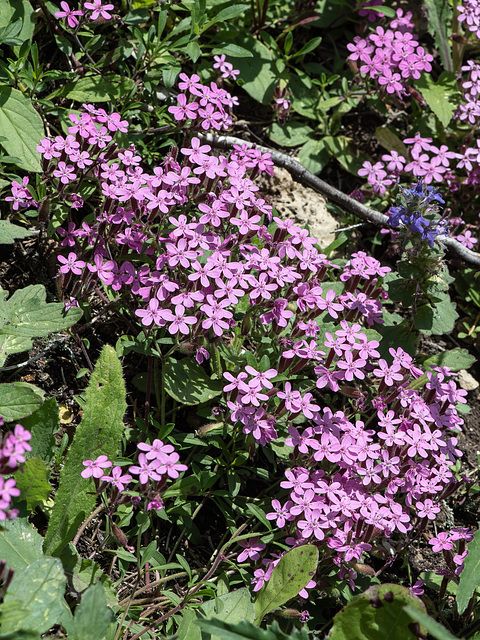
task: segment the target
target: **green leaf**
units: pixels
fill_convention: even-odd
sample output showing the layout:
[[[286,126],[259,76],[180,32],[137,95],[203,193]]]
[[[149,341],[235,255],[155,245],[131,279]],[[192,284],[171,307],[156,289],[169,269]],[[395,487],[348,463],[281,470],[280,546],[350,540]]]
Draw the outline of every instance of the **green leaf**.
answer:
[[[450,332],[453,330],[455,322],[459,316],[455,309],[455,305],[451,300],[447,293],[439,302],[425,304],[418,308],[414,316],[414,323],[417,328],[427,335],[433,334],[436,335],[442,335]]]
[[[14,475],[18,489],[21,491],[20,500],[26,500],[28,511],[33,511],[37,506],[49,498],[51,491],[51,487],[48,480],[49,472],[45,463],[41,458],[28,458],[25,462],[22,469],[18,470]]]
[[[91,479],[83,479],[80,474],[85,468],[82,462],[87,459],[94,459],[103,453],[111,459],[116,457],[119,445],[124,429],[122,419],[126,408],[125,395],[125,386],[122,376],[122,368],[114,349],[107,345],[102,351],[86,391],[86,401],[81,424],[77,427],[74,439],[69,449],[60,477],[59,487],[56,494],[54,506],[46,534],[44,546],[45,553],[58,556],[62,550],[73,538],[80,524],[91,512],[95,506],[96,495],[92,493],[93,486]]]
[[[28,521],[25,517],[18,517],[10,521],[5,521],[0,529],[0,558],[5,559],[8,568],[12,568],[17,572],[21,572],[37,560],[43,557],[42,547],[43,539]]]
[[[202,640],[202,631],[196,623],[198,619],[196,612],[191,609],[184,609],[184,613],[181,621],[178,627],[176,635],[177,640]]]
[[[424,0],[424,4],[427,11],[428,21],[428,32],[434,37],[436,46],[440,54],[443,66],[445,70],[449,71],[453,70],[451,47],[449,40],[449,34],[451,34],[451,25],[453,13],[449,0]]]
[[[217,12],[217,14],[210,19],[200,30],[200,34],[204,32],[212,26],[217,23],[223,23],[236,18],[243,14],[246,10],[250,8],[250,4],[232,4],[228,3],[228,5]]]
[[[0,245],[13,244],[16,240],[20,239],[24,239],[33,235],[31,232],[23,227],[21,227],[6,220],[0,220]]]
[[[82,313],[80,309],[73,307],[66,313],[63,303],[46,303],[46,291],[44,285],[30,285],[17,291],[6,301],[4,293],[0,296],[0,367],[4,363],[7,356],[12,353],[17,353],[31,348],[32,344],[30,338],[46,336],[50,333],[68,328],[80,319]]]
[[[61,562],[58,558],[44,557],[35,561],[23,571],[15,574],[5,596],[4,602],[19,600],[28,612],[15,626],[3,623],[2,632],[16,631],[22,628],[31,629],[44,633],[57,622],[63,612],[62,602],[66,586],[66,581]]]
[[[418,636],[410,630],[411,618],[404,610],[404,606],[409,605],[415,610],[425,613],[425,608],[421,600],[414,595],[405,587],[394,584],[384,584],[371,587],[357,598],[348,604],[334,618],[333,625],[328,640],[417,640]],[[422,633],[426,635],[424,629]]]
[[[238,44],[252,53],[253,57],[247,59],[239,58],[235,61],[235,65],[240,71],[241,86],[253,99],[263,104],[268,104],[272,101],[275,87],[277,83],[278,79],[273,62],[272,52],[262,43],[252,36],[244,36],[238,40]]]
[[[435,83],[431,76],[427,74],[423,74],[419,79],[415,81],[415,86],[420,92],[424,99],[445,128],[450,122],[457,107],[457,102],[456,97],[458,93],[456,85],[456,75],[451,72],[443,72]]]
[[[44,129],[42,119],[32,105],[30,100],[19,91],[6,85],[0,85],[0,131],[5,140],[2,140],[1,145],[9,155],[17,157],[21,160],[21,166],[24,171],[41,172],[40,156],[35,148],[44,136]]]
[[[104,588],[99,582],[87,589],[82,598],[80,605],[76,608],[74,618],[75,636],[75,640],[104,640],[111,624],[114,620],[113,612],[108,608]]]
[[[6,422],[11,422],[18,421],[31,414],[42,406],[43,400],[40,389],[36,391],[33,386],[26,386],[21,383],[2,383],[0,386],[0,414]]]
[[[297,595],[310,581],[316,570],[318,562],[318,549],[312,545],[304,545],[288,551],[280,560],[273,570],[270,580],[258,593],[255,603],[255,622],[260,623],[264,616],[271,611]]]
[[[83,77],[75,83],[68,84],[60,90],[49,96],[50,100],[53,97],[62,96],[77,102],[106,102],[117,99],[121,99],[134,88],[134,81],[130,78],[114,74],[106,74],[102,76],[98,75]]]
[[[28,442],[33,449],[27,454],[29,458],[38,456],[48,464],[54,459],[56,443],[54,435],[59,426],[59,407],[55,398],[49,398],[42,406],[29,417],[22,419],[22,423],[23,427],[32,433],[32,439]]]
[[[3,0],[0,4],[0,28],[4,28],[14,23],[21,23],[21,29],[14,36],[22,43],[33,38],[34,26],[34,9],[28,0]]]
[[[267,130],[267,135],[280,146],[294,147],[302,144],[309,140],[309,136],[313,133],[313,129],[304,123],[297,121],[289,121],[282,125],[274,121]]]
[[[204,403],[221,394],[224,385],[222,381],[210,379],[203,368],[192,358],[187,357],[177,361],[169,359],[164,369],[164,379],[165,389],[170,396],[182,404],[189,405],[194,405]]]
[[[221,55],[223,54],[232,58],[249,58],[253,57],[253,53],[249,50],[234,43],[230,43],[223,45],[218,45],[212,50],[211,55]]]
[[[292,59],[306,54],[312,51],[318,47],[322,41],[323,38],[320,36],[312,39],[303,46],[299,51],[292,55]]]
[[[255,615],[255,609],[248,588],[242,588],[208,601],[203,604],[198,611],[202,616],[209,619],[213,618],[236,624],[244,620],[248,620],[253,622]]]
[[[224,640],[309,640],[309,636],[305,629],[294,629],[288,634],[283,633],[275,620],[267,629],[262,629],[246,620],[235,624],[215,619],[210,620],[198,620],[196,624],[204,631]],[[201,636],[206,640],[210,640],[210,637]]]
[[[310,140],[299,150],[298,157],[299,162],[310,172],[316,174],[320,173],[330,160],[330,156],[323,140]]]
[[[422,611],[409,605],[407,605],[402,608],[411,618],[412,620],[421,624],[428,632],[431,635],[437,640],[457,640],[457,638],[451,634],[448,630],[435,620]]]
[[[408,156],[408,149],[396,134],[392,130],[387,127],[377,127],[375,132],[375,136],[380,145],[389,151],[394,150],[405,158],[409,157]]]
[[[459,616],[463,613],[475,591],[480,585],[480,530],[477,530],[472,541],[468,545],[468,553],[464,561],[464,568],[460,576],[457,592],[457,605]]]
[[[442,352],[427,358],[421,362],[423,368],[431,369],[432,366],[436,366],[441,367],[445,366],[451,368],[455,373],[461,370],[470,368],[476,360],[474,356],[469,353],[466,349],[458,348]]]

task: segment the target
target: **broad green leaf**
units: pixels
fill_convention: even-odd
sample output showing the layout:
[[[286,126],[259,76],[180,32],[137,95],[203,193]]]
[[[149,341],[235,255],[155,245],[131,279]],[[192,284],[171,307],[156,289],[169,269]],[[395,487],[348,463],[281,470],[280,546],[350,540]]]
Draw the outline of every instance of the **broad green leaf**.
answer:
[[[417,622],[425,628],[431,636],[432,636],[437,640],[457,640],[457,638],[451,634],[448,630],[435,620],[424,612],[410,605],[407,605],[402,608],[411,618],[413,621]]]
[[[381,146],[387,150],[390,151],[394,150],[405,158],[409,157],[408,156],[408,149],[396,134],[392,130],[387,127],[377,127],[375,132],[375,136]]]
[[[176,633],[177,640],[202,640],[202,632],[200,628],[196,623],[198,619],[196,612],[191,609],[184,609],[183,616]]]
[[[332,157],[334,157],[342,166],[346,170],[356,176],[363,163],[363,159],[353,151],[349,138],[342,136],[326,136],[323,140],[326,148]]]
[[[49,472],[45,463],[41,458],[28,458],[21,469],[16,472],[14,476],[18,488],[22,492],[18,499],[26,501],[28,511],[33,511],[40,504],[49,498],[51,491],[51,487],[48,480],[49,476]]]
[[[377,331],[382,335],[382,340],[378,349],[382,358],[389,358],[389,347],[397,348],[401,344],[403,349],[414,358],[416,353],[417,337],[414,331],[411,330],[411,327],[409,322],[405,320],[395,325],[383,325],[377,326]]]
[[[314,174],[319,174],[328,163],[330,160],[330,156],[323,140],[314,140],[312,139],[305,143],[299,151],[298,154],[298,160],[307,170]]]
[[[429,357],[422,362],[422,367],[430,369],[433,366],[443,367],[444,366],[449,367],[452,371],[456,372],[461,370],[470,368],[476,360],[474,356],[469,353],[466,349],[457,348],[442,352]]]
[[[24,239],[33,235],[30,231],[18,225],[12,223],[6,220],[0,220],[0,245],[12,244],[18,239]]]
[[[244,36],[237,41],[240,46],[252,52],[253,58],[237,58],[234,65],[240,70],[239,83],[246,92],[255,100],[263,104],[269,104],[272,100],[275,87],[278,81],[278,77],[273,62],[272,52],[262,43],[252,36]]]
[[[53,460],[55,453],[55,449],[56,443],[54,435],[59,427],[59,407],[55,398],[50,398],[44,402],[42,407],[36,411],[30,416],[22,420],[22,425],[32,433],[32,438],[29,442],[32,449],[27,455],[30,457],[38,456],[48,464]]]
[[[464,568],[460,576],[457,592],[457,603],[458,613],[461,615],[465,610],[476,589],[480,586],[480,530],[477,530],[472,541],[468,545],[468,553],[464,561]]]
[[[23,43],[27,40],[31,40],[34,32],[34,9],[28,0],[2,0],[0,3],[0,28],[8,27],[10,25],[17,22],[22,26],[15,38]]]
[[[404,610],[403,606],[410,605],[415,610],[425,613],[425,608],[421,600],[414,595],[405,587],[394,584],[384,584],[371,587],[365,592],[347,605],[334,617],[333,625],[328,640],[417,640],[417,635],[410,630],[411,618]],[[421,632],[426,635],[425,630]]]
[[[255,602],[255,621],[259,624],[266,614],[298,595],[299,591],[307,585],[316,571],[319,553],[317,548],[312,545],[303,545],[287,552],[280,560],[273,570],[270,580],[262,588],[258,593]]]
[[[451,300],[447,293],[444,298],[438,302],[425,304],[418,308],[414,316],[414,324],[419,330],[428,335],[432,334],[437,335],[442,335],[450,332],[453,330],[455,322],[459,316],[455,309],[455,305]]]
[[[267,131],[268,137],[281,146],[294,147],[302,144],[309,140],[309,136],[313,133],[313,129],[304,123],[297,121],[289,121],[282,125],[274,121]]]
[[[74,618],[75,636],[75,640],[103,640],[106,636],[113,618],[113,614],[112,610],[108,608],[104,588],[99,582],[87,589],[82,598],[80,605],[76,608]]]
[[[42,119],[32,105],[29,99],[19,91],[6,85],[0,85],[0,128],[1,134],[5,139],[0,143],[9,155],[17,157],[21,160],[21,168],[26,171],[41,172],[40,156],[35,148],[44,136],[44,129]]]
[[[436,83],[429,74],[423,74],[420,79],[415,81],[415,86],[420,92],[427,103],[444,127],[447,127],[450,122],[457,107],[457,102],[456,97],[458,93],[456,85],[456,75],[451,72],[442,72]]]
[[[209,601],[203,604],[198,611],[201,616],[209,619],[213,618],[234,624],[237,624],[243,620],[247,620],[253,622],[255,615],[255,608],[251,598],[249,590],[245,588],[241,588]],[[218,640],[218,636],[213,635],[211,640]]]
[[[234,43],[228,43],[224,45],[218,45],[212,50],[211,55],[221,55],[223,54],[232,58],[249,58],[253,57],[253,53],[247,49],[238,45]]]
[[[42,406],[43,400],[40,389],[36,392],[32,386],[25,386],[20,383],[2,383],[0,386],[0,414],[6,422],[11,422],[18,421],[30,415]]]
[[[5,559],[8,568],[12,568],[19,573],[39,559],[43,557],[42,547],[43,539],[40,535],[28,521],[26,517],[19,517],[13,520],[4,522],[0,531],[0,559]]]
[[[73,307],[66,313],[63,303],[46,303],[46,291],[44,285],[31,285],[16,291],[7,301],[0,295],[0,364],[3,364],[11,349],[18,353],[21,347],[31,348],[32,344],[30,338],[46,336],[50,333],[68,328],[80,319],[82,313],[80,309]]]
[[[164,379],[165,389],[170,396],[182,404],[193,405],[204,403],[221,394],[224,384],[222,381],[210,379],[203,368],[192,358],[187,357],[177,361],[170,359],[164,369]]]
[[[451,25],[453,14],[451,3],[447,0],[424,0],[424,5],[427,11],[428,21],[428,32],[434,37],[436,46],[440,54],[443,66],[446,71],[453,71],[451,46],[449,40],[449,36],[451,32]]]
[[[17,600],[21,601],[28,614],[12,628],[7,624],[2,624],[2,633],[21,630],[21,628],[32,629],[44,633],[58,621],[62,614],[63,610],[62,602],[66,586],[66,581],[61,562],[58,558],[44,557],[34,562],[21,572],[15,573],[12,582],[7,591],[4,601],[7,603],[12,600]]]
[[[211,636],[206,636],[205,632],[223,640],[309,640],[311,637],[305,629],[294,629],[287,634],[283,633],[275,621],[265,629],[260,628],[249,621],[245,620],[235,624],[215,619],[210,620],[198,620],[196,624],[203,630],[202,640],[210,640]]]
[[[85,480],[80,474],[84,469],[83,460],[93,459],[103,454],[112,459],[116,457],[124,428],[122,419],[126,408],[125,395],[125,386],[122,376],[122,368],[114,349],[107,345],[103,349],[90,380],[86,393],[86,401],[82,421],[77,428],[73,442],[70,447],[60,477],[59,487],[56,494],[54,506],[46,534],[44,546],[45,553],[52,555],[59,555],[64,547],[72,540],[79,526],[95,507],[96,495],[92,493],[93,486],[91,478]]]
[[[78,82],[68,84],[58,92],[55,92],[55,97],[60,95],[74,101],[82,103],[87,102],[106,102],[121,98],[131,91],[134,86],[134,81],[129,78],[114,74],[107,74],[102,76],[98,75],[83,77]],[[54,94],[51,94],[50,100]]]

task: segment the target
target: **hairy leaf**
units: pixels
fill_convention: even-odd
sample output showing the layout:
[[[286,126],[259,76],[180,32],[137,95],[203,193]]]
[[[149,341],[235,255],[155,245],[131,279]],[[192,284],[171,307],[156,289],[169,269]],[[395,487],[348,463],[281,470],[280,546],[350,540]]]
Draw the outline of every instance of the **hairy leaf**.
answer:
[[[473,539],[468,546],[468,553],[464,561],[464,568],[460,576],[457,592],[457,603],[458,613],[461,615],[466,609],[470,599],[473,595],[475,591],[480,585],[480,530],[478,530]]]
[[[0,220],[0,245],[12,244],[18,239],[24,239],[33,235],[28,229],[12,223],[7,220]]]
[[[112,610],[108,608],[104,588],[99,582],[93,586],[89,587],[83,596],[80,604],[75,611],[74,621],[75,633],[75,640],[102,640],[106,637],[111,623],[114,619]]]
[[[453,67],[452,60],[451,48],[448,37],[451,28],[452,14],[452,8],[449,0],[424,0],[424,4],[427,10],[428,20],[428,31],[434,37],[436,46],[439,51],[443,66],[448,71],[452,71]]]
[[[82,422],[78,427],[61,473],[59,487],[56,494],[54,508],[49,522],[44,545],[45,554],[59,555],[66,544],[72,540],[79,526],[95,507],[96,497],[92,492],[92,480],[82,478],[80,474],[85,468],[82,462],[87,459],[94,459],[103,453],[112,459],[116,456],[123,431],[122,419],[126,408],[125,395],[125,386],[122,376],[122,368],[113,348],[107,345],[103,349],[91,378],[86,393],[86,400]]]
[[[28,521],[26,517],[17,517],[16,519],[4,522],[0,531],[0,558],[5,560],[8,568],[13,568],[15,571],[20,572],[27,568],[30,564],[43,557],[42,547],[43,539],[40,535]]]
[[[41,390],[34,387],[25,385],[21,383],[2,383],[0,386],[0,414],[6,422],[11,422],[18,421],[30,415],[41,407],[43,400]]]

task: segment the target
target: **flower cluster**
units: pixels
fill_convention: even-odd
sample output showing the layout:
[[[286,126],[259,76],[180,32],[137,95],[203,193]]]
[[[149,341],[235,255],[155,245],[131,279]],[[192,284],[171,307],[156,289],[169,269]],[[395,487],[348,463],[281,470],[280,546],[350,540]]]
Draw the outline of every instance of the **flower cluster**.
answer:
[[[458,14],[458,21],[463,22],[466,29],[475,34],[476,38],[480,39],[480,5],[478,0],[462,0],[462,4],[456,7]]]
[[[419,234],[422,241],[426,241],[432,249],[436,236],[447,235],[447,224],[445,219],[440,216],[438,203],[444,204],[444,200],[434,187],[425,187],[420,179],[416,186],[410,189],[400,188],[401,192],[401,199],[402,203],[398,206],[389,208],[389,224],[394,228],[398,228],[401,223],[407,227],[412,233]]]
[[[439,532],[436,537],[432,537],[429,542],[434,552],[442,552],[444,558],[447,566],[446,569],[437,570],[436,574],[445,576],[456,581],[464,568],[464,560],[468,553],[465,543],[473,541],[474,532],[466,528],[454,528],[447,532]]]
[[[5,476],[10,476],[18,470],[21,464],[25,462],[25,453],[32,450],[28,441],[32,439],[32,434],[21,425],[17,424],[12,431],[9,431],[0,437],[0,521],[11,520],[15,518],[18,514],[18,510],[11,508],[12,500],[20,495],[20,490],[17,488],[15,479],[10,477],[6,478]],[[0,426],[3,426],[3,418],[0,418]]]
[[[376,410],[368,420],[364,403],[362,419],[354,418],[343,411],[333,411],[328,407],[311,406],[303,415],[308,420],[306,428],[290,427],[286,444],[293,447],[295,467],[286,471],[281,487],[290,491],[287,500],[273,499],[273,511],[266,515],[288,534],[287,543],[296,545],[314,542],[324,550],[320,565],[320,575],[327,576],[333,565],[340,569],[340,576],[348,577],[352,585],[356,575],[354,567],[373,546],[378,536],[390,537],[406,534],[415,526],[415,530],[423,529],[440,511],[440,502],[459,486],[451,469],[461,452],[456,448],[457,441],[454,435],[463,422],[456,410],[456,403],[464,402],[466,393],[458,389],[447,368],[438,368],[427,374],[428,380],[422,392],[413,390],[410,383],[422,373],[403,350],[390,348],[390,363],[372,353],[364,356],[363,368],[370,380],[368,386],[372,394],[369,404]],[[366,335],[357,329],[353,341],[348,344],[356,359],[368,343]],[[256,577],[264,582],[270,574],[272,560],[265,559],[266,571],[261,569]],[[289,422],[298,416],[298,407],[289,403]],[[338,368],[338,373],[343,377],[345,368]]]
[[[92,22],[96,21],[100,21],[104,22],[112,19],[111,11],[115,8],[113,4],[102,4],[102,0],[92,0],[92,2],[83,2],[83,9],[72,9],[68,3],[64,0],[60,1],[61,10],[54,13],[57,19],[64,18],[69,28],[74,29],[78,28],[83,17],[85,17]]]
[[[377,82],[380,87],[388,94],[396,94],[400,99],[407,95],[407,80],[420,78],[422,72],[431,72],[433,57],[418,42],[417,38],[413,33],[414,25],[411,20],[413,14],[409,11],[404,15],[402,9],[398,9],[395,17],[386,27],[378,26],[375,31],[364,38],[356,36],[353,43],[348,44],[347,48],[351,52],[349,59],[355,63],[361,74]]]
[[[113,466],[111,462],[106,455],[100,455],[94,460],[86,460],[82,463],[86,468],[80,473],[83,478],[93,478],[98,492],[102,492],[110,485],[112,489],[110,501],[113,506],[133,499],[136,504],[143,498],[146,510],[159,510],[163,508],[161,497],[166,488],[168,479],[177,479],[180,473],[187,470],[187,466],[179,462],[179,455],[171,444],[165,444],[161,439],[154,439],[152,443],[141,442],[136,446],[139,451],[137,464],[130,466],[126,475],[120,466]],[[130,492],[133,486],[140,493],[132,498],[130,494],[121,495],[126,490]],[[138,482],[134,485],[133,476],[138,476]],[[106,475],[105,471],[111,468],[110,475]]]

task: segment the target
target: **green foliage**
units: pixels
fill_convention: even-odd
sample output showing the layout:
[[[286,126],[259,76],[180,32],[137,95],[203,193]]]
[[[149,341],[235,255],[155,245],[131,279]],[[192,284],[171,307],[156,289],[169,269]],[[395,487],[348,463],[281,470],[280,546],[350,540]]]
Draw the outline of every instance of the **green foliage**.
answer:
[[[59,407],[55,398],[50,398],[44,402],[42,406],[31,415],[27,417],[22,418],[22,426],[33,434],[29,443],[32,448],[27,455],[31,457],[39,456],[45,463],[49,464],[54,459],[56,442],[54,435],[58,429],[59,425]]]
[[[446,351],[430,356],[422,361],[422,367],[428,370],[429,369],[434,366],[443,367],[449,367],[452,371],[457,372],[463,369],[469,369],[476,360],[466,349],[458,348]]]
[[[87,459],[93,459],[102,454],[115,458],[123,431],[122,419],[126,409],[124,384],[121,365],[112,347],[105,345],[93,373],[86,394],[86,400],[82,421],[78,427],[61,473],[59,487],[56,494],[54,508],[49,522],[44,545],[45,552],[51,555],[59,555],[64,547],[72,540],[81,522],[88,516],[95,506],[96,496],[91,492],[92,486],[90,479],[83,479],[80,475],[84,468],[82,462]]]
[[[6,220],[0,220],[0,245],[6,245],[13,244],[17,240],[25,239],[31,236],[32,232],[24,228],[10,222]]]
[[[427,10],[428,22],[428,31],[434,37],[436,46],[440,54],[443,66],[447,72],[453,70],[452,56],[448,33],[451,26],[452,16],[453,13],[451,3],[447,0],[424,0],[424,5]]]
[[[222,381],[217,380],[213,380],[207,376],[204,369],[193,359],[188,357],[177,361],[173,359],[169,359],[166,364],[164,370],[164,378],[165,390],[171,397],[185,405],[197,405],[208,401],[220,395],[224,385]]]
[[[34,32],[35,23],[34,22],[34,9],[28,0],[3,0],[0,4],[0,29],[6,29],[15,25],[16,28],[14,32],[11,32],[10,37],[14,34],[15,42],[18,45],[31,40]],[[1,43],[10,44],[8,40],[2,39]]]
[[[474,538],[468,545],[468,553],[464,561],[464,568],[460,576],[457,592],[457,606],[459,614],[463,613],[467,607],[470,600],[473,596],[476,590],[480,585],[480,529],[475,534]]]
[[[110,625],[114,620],[113,612],[107,607],[107,602],[104,589],[99,582],[87,589],[83,596],[80,605],[75,609],[74,624],[74,634],[75,640],[104,640],[109,630]]]
[[[438,118],[444,127],[448,126],[457,107],[458,100],[457,95],[456,73],[451,72],[443,72],[435,82],[430,75],[424,74],[416,82],[416,86],[429,106]]]
[[[270,580],[260,590],[255,601],[255,622],[260,623],[264,616],[297,595],[308,583],[316,571],[319,553],[317,548],[312,545],[305,545],[292,549],[283,556],[273,570]]]
[[[35,561],[21,572],[15,574],[4,600],[6,606],[11,602],[22,603],[17,620],[2,621],[2,632],[8,632],[33,629],[41,633],[47,632],[49,628],[58,622],[63,610],[63,596],[66,586],[66,581],[60,560],[56,558],[44,557]]]
[[[272,101],[274,90],[278,80],[278,75],[275,69],[273,55],[270,49],[264,44],[252,36],[242,36],[236,42],[253,53],[253,58],[244,59],[240,58],[235,60],[236,68],[240,69],[239,83],[246,92],[255,100],[263,104],[267,104]]]
[[[44,134],[43,122],[27,97],[19,91],[6,85],[0,85],[0,128],[3,138],[0,143],[7,152],[19,160],[18,164],[25,170],[38,173],[41,169],[39,157],[36,148]]]
[[[203,631],[209,632],[222,640],[285,640],[289,638],[296,640],[308,640],[309,636],[304,629],[299,630],[295,629],[288,634],[283,633],[276,622],[275,622],[266,629],[261,629],[248,621],[242,621],[237,624],[233,624],[218,620],[201,620],[197,622]]]
[[[43,400],[43,394],[41,390],[33,386],[26,383],[0,383],[0,414],[6,422],[13,422],[18,421],[30,415],[36,411],[42,406]]]
[[[39,457],[27,459],[22,468],[14,475],[18,489],[21,491],[20,500],[25,500],[28,511],[34,511],[36,507],[48,499],[51,491],[51,487],[49,481],[49,471],[44,461]]]
[[[419,636],[410,629],[411,616],[404,611],[404,606],[409,605],[413,609],[424,613],[425,609],[422,601],[411,593],[407,588],[394,584],[374,585],[357,598],[348,604],[335,616],[329,638],[333,640],[387,640],[414,640]]]
[[[6,521],[0,529],[0,557],[6,561],[7,566],[20,573],[36,561],[43,557],[42,547],[43,539],[28,521],[26,517],[18,517],[11,521]]]
[[[46,291],[44,285],[30,285],[22,289],[17,290],[7,301],[7,292],[0,289],[0,366],[3,365],[8,355],[25,351],[32,347],[32,338],[45,336],[56,331],[60,331],[69,327],[79,320],[82,314],[81,310],[77,308],[71,308],[66,314],[63,303],[46,303]]]

